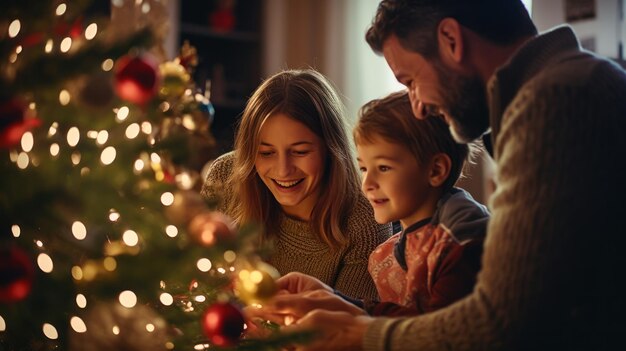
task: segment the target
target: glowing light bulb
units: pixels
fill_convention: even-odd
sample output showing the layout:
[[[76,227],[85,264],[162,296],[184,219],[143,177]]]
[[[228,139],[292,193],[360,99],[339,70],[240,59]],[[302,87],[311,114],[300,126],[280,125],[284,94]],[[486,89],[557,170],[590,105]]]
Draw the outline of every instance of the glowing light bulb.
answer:
[[[109,146],[102,151],[101,156],[101,161],[104,165],[108,165],[112,163],[115,160],[116,156],[116,150],[113,146]]]
[[[96,36],[97,32],[97,25],[96,23],[92,23],[86,27],[84,35],[87,40],[91,40]]]
[[[212,265],[211,261],[209,259],[205,258],[202,258],[197,261],[197,268],[202,272],[207,272],[211,269]]]
[[[17,18],[10,23],[8,30],[8,34],[10,38],[13,38],[17,36],[18,35],[21,28],[21,23]]]
[[[125,120],[128,116],[130,111],[128,107],[124,106],[123,106],[119,108],[116,113],[116,118],[118,122],[121,122]]]
[[[161,203],[165,206],[169,206],[173,204],[174,200],[174,195],[170,192],[166,192],[161,195]]]
[[[79,221],[75,221],[72,225],[72,233],[75,238],[79,240],[82,240],[86,238],[87,232],[86,226],[81,222]]]
[[[70,324],[73,330],[77,332],[78,333],[83,333],[87,331],[87,327],[82,319],[76,316],[73,316],[70,320]]]
[[[42,329],[45,336],[52,340],[56,340],[58,337],[58,333],[55,327],[52,325],[48,323],[44,323]]]
[[[123,234],[122,239],[127,246],[135,246],[139,243],[139,238],[136,232],[132,230],[126,230]]]
[[[70,37],[66,37],[61,41],[60,48],[61,52],[66,53],[71,49],[72,44],[72,40]]]
[[[84,308],[87,306],[87,302],[86,297],[82,294],[77,294],[76,299],[76,303],[79,308]]]
[[[119,296],[119,301],[121,305],[127,308],[131,308],[135,306],[137,302],[137,296],[132,291],[128,290],[121,292]]]
[[[178,234],[178,230],[176,226],[172,225],[168,225],[165,230],[165,231],[168,236],[173,238],[177,236]]]
[[[13,224],[15,225],[12,225],[11,230],[14,237],[17,238],[20,236],[21,232],[21,228],[17,225]]]
[[[78,128],[76,127],[71,127],[68,131],[66,138],[69,146],[74,147],[77,145],[80,139],[80,132]]]
[[[37,262],[38,266],[43,272],[48,273],[52,272],[53,268],[53,262],[50,256],[45,253],[41,253],[38,255]]]
[[[67,8],[67,5],[64,3],[62,3],[58,5],[55,12],[57,16],[61,16],[62,15],[66,12]]]

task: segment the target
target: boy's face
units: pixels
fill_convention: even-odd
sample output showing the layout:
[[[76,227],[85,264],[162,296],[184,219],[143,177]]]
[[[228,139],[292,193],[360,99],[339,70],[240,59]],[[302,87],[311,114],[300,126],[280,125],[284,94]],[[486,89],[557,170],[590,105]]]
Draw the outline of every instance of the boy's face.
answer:
[[[399,220],[405,228],[410,225],[433,215],[439,196],[438,190],[430,185],[430,178],[431,170],[429,165],[420,166],[417,160],[409,150],[401,145],[389,142],[377,135],[371,143],[363,143],[357,144],[358,162],[362,175],[362,190],[373,208],[376,221],[381,224]]]

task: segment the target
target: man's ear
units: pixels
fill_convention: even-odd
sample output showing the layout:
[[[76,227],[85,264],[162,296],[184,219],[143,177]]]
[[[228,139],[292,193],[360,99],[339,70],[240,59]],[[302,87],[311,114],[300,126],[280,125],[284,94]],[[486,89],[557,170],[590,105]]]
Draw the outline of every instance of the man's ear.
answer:
[[[450,174],[451,166],[451,159],[447,154],[443,153],[439,153],[434,155],[430,163],[429,182],[432,187],[438,187],[444,184],[448,178]]]
[[[452,18],[444,18],[439,24],[437,33],[440,55],[443,62],[460,64],[463,59],[464,53],[464,48],[462,28],[458,21]]]

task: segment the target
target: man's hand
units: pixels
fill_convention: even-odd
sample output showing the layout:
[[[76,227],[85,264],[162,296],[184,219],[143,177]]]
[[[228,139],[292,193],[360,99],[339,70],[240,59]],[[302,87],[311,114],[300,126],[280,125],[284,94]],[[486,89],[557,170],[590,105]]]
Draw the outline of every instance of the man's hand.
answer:
[[[362,350],[362,341],[366,330],[368,326],[374,319],[366,316],[355,316],[346,312],[340,312],[321,310],[314,310],[304,316],[295,323],[281,329],[285,332],[315,331],[316,333],[311,343],[304,345],[295,345],[295,351],[357,351]]]

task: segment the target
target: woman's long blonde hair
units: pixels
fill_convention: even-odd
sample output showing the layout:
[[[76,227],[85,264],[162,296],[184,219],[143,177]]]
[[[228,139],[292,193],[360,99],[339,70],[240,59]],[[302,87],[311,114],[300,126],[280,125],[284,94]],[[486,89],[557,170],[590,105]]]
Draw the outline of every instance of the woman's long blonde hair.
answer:
[[[257,89],[249,100],[240,120],[235,140],[235,158],[231,184],[234,184],[239,203],[233,203],[232,213],[239,223],[257,223],[265,225],[263,239],[271,238],[278,233],[282,209],[256,172],[255,161],[258,153],[260,130],[265,120],[271,116],[281,113],[305,125],[322,140],[326,148],[325,172],[322,178],[319,200],[312,210],[310,222],[313,231],[332,249],[338,249],[348,242],[345,231],[350,210],[357,200],[359,192],[359,178],[352,153],[342,103],[333,86],[323,75],[311,69],[283,71],[265,80]]]

